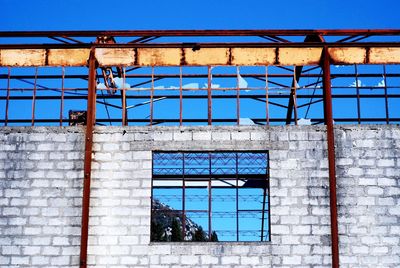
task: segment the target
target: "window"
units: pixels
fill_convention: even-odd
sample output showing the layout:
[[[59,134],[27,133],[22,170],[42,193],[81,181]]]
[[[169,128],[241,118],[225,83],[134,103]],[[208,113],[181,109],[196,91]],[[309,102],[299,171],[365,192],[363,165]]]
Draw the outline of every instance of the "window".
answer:
[[[166,152],[158,151],[153,153],[152,196],[151,241],[269,241],[270,220],[269,213],[269,176],[268,151],[228,151],[176,152]]]

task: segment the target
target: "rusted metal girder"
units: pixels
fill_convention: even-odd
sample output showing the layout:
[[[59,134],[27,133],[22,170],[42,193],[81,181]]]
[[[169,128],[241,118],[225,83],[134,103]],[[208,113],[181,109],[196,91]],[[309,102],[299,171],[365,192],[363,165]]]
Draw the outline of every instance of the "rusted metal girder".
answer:
[[[93,131],[95,122],[96,112],[96,69],[97,61],[96,63],[95,52],[93,48],[90,53],[89,62],[88,92],[87,111],[87,117],[85,137],[84,171],[83,189],[82,204],[82,213],[81,236],[80,259],[80,268],[87,268],[87,259],[88,237],[89,217],[90,195],[91,172],[92,160]]]
[[[358,35],[396,35],[400,33],[400,29],[372,29],[368,30],[346,29],[328,29],[310,30],[305,30],[131,30],[109,31],[6,31],[0,32],[0,37],[64,37],[92,37],[103,36],[126,37],[132,36],[133,37],[168,36],[295,36],[318,35],[337,36]]]
[[[335,148],[333,120],[332,105],[331,83],[330,70],[330,56],[326,47],[323,52],[323,59],[322,63],[323,75],[323,84],[324,92],[323,90],[324,100],[324,116],[327,134],[328,163],[329,173],[329,182],[330,204],[331,232],[331,241],[332,263],[333,268],[339,268],[339,247],[338,224],[337,204],[336,185],[336,181]]]
[[[345,46],[337,46],[342,43],[329,44],[303,43],[298,43],[295,47],[292,43],[254,44],[247,46],[240,44],[225,43],[219,46],[215,44],[201,44],[195,51],[192,46],[187,47],[175,44],[141,44],[147,47],[130,47],[138,44],[96,44],[95,55],[100,67],[117,66],[196,66],[221,65],[248,66],[254,65],[263,66],[277,65],[288,66],[318,65],[321,60],[323,47],[327,45],[332,64],[383,64],[400,63],[400,43],[393,44],[379,43],[370,44],[358,43],[354,46],[344,43]],[[61,48],[47,48],[43,45],[35,48],[0,48],[0,66],[8,66],[12,67],[21,66],[86,66],[91,49],[87,48],[69,46]]]

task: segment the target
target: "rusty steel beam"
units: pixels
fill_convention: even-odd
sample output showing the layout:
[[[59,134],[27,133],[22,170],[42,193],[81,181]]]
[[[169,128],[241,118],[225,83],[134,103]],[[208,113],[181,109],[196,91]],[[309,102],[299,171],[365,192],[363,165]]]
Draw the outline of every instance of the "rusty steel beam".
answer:
[[[338,223],[337,203],[336,184],[335,146],[333,121],[332,104],[331,84],[330,69],[330,56],[327,48],[325,48],[323,54],[322,71],[323,69],[324,105],[324,122],[326,126],[327,136],[328,159],[329,175],[330,208],[331,228],[331,243],[332,265],[333,268],[339,268],[339,246]]]
[[[219,46],[215,44],[203,44],[194,51],[192,46],[186,47],[178,47],[168,43],[158,47],[148,44],[144,44],[148,47],[124,47],[120,44],[104,44],[108,46],[112,45],[115,47],[98,47],[94,50],[100,67],[125,66],[197,66],[218,65],[233,66],[248,65],[271,66],[290,66],[319,65],[324,44],[308,43],[301,43],[296,46],[291,43],[275,43],[271,45],[255,44],[248,46],[241,44],[226,43]],[[0,66],[20,67],[39,66],[87,66],[90,48],[46,48],[42,46],[37,48],[0,48]],[[369,46],[365,43],[361,43],[354,46],[345,43],[346,46],[339,47],[335,44],[327,45],[332,64],[348,65],[353,64],[383,64],[400,63],[400,43],[395,44],[379,43]]]
[[[82,215],[81,234],[80,257],[80,268],[87,268],[87,258],[89,218],[90,194],[91,173],[92,159],[93,132],[96,119],[96,67],[97,63],[95,57],[95,53],[94,49],[90,52],[89,63],[88,95],[87,108],[87,117],[85,137],[84,171],[83,189],[82,204]]]
[[[303,30],[130,30],[108,31],[4,31],[0,32],[0,37],[65,37],[91,37],[104,36],[125,37],[134,36],[132,37],[161,36],[266,36],[270,35],[275,36],[303,36],[315,34],[320,35],[334,36],[357,35],[400,35],[400,29],[372,29],[368,30],[350,29],[320,29],[316,30],[310,29],[305,29]]]
[[[122,119],[118,118],[97,118],[95,123],[107,123],[111,122],[120,123]],[[179,119],[163,118],[154,118],[154,122],[161,123],[179,123]],[[217,119],[213,119],[212,122],[219,123],[236,123],[237,119],[235,118],[219,118]],[[379,122],[386,123],[386,117],[380,117],[378,118],[362,118],[360,122]],[[190,119],[183,119],[183,123],[207,123],[207,119],[197,118]],[[334,122],[352,123],[357,122],[357,118],[334,118]],[[8,122],[14,124],[31,123],[30,119],[8,119]],[[36,119],[35,122],[40,123],[58,123],[60,119],[56,118],[51,119]],[[127,121],[130,123],[149,123],[149,119],[145,118],[139,119],[128,119]],[[284,123],[287,118],[270,118],[270,122],[279,123]],[[265,118],[253,118],[249,118],[258,124],[265,124]],[[323,123],[325,118],[311,118],[311,122],[315,124]],[[400,123],[400,117],[391,117],[388,122]],[[75,120],[65,119],[63,122],[68,123],[72,123],[77,121]],[[0,123],[5,123],[5,119],[0,119]]]
[[[300,42],[281,43],[263,42],[210,42],[198,43],[188,42],[148,43],[117,43],[113,44],[109,43],[99,44],[101,43],[91,44],[72,44],[38,43],[6,44],[0,44],[0,49],[58,49],[62,50],[67,49],[80,49],[90,51],[91,48],[104,48],[125,49],[132,48],[130,49],[139,48],[177,48],[182,49],[187,48],[196,51],[205,48],[322,48],[327,45],[330,48],[351,48],[392,47],[400,47],[400,41],[382,42],[375,42],[347,42],[343,43],[339,42],[326,42],[322,44],[318,42],[312,42],[308,43]]]
[[[155,74],[155,80],[160,79],[180,78],[180,74],[163,74]],[[289,78],[293,77],[293,74],[276,73],[267,74],[269,78]],[[25,75],[11,74],[9,79],[34,79],[35,75]],[[244,78],[265,78],[265,74],[261,73],[255,73],[251,74],[240,74]],[[38,79],[60,79],[63,77],[60,75],[52,75],[38,74]],[[126,78],[151,78],[151,74],[141,74],[126,74]],[[181,78],[207,78],[207,74],[183,74]],[[65,79],[83,79],[88,78],[86,74],[69,75],[65,74]],[[236,78],[237,74],[228,74],[218,73],[213,75],[214,78]],[[369,77],[382,77],[382,74],[374,73],[362,73],[358,74],[358,78]],[[347,77],[354,78],[354,74],[341,74],[337,73],[335,74],[331,74],[331,78],[345,78]],[[319,74],[307,74],[305,70],[300,76],[310,78],[319,78],[323,76]],[[386,76],[387,78],[400,77],[400,73],[387,73]],[[0,74],[0,79],[8,79],[8,74]],[[74,89],[72,90],[77,90],[77,88],[65,88],[65,90]],[[103,78],[102,74],[97,76],[98,79]],[[82,90],[87,90],[87,88],[82,88]],[[151,83],[150,79],[147,83]],[[37,90],[41,90],[40,88]]]

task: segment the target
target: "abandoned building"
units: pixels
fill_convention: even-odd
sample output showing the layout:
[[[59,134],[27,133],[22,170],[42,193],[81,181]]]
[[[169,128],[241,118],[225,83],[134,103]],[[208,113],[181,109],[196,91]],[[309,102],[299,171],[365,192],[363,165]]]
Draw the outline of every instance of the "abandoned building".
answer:
[[[122,31],[0,32],[0,267],[201,267],[260,267],[400,267],[400,30],[170,30],[166,31]]]

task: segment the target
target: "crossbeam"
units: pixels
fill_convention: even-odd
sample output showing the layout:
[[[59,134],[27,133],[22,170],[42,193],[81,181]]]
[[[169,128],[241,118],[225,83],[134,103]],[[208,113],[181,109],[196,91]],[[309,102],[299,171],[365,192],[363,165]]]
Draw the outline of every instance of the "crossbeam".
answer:
[[[307,46],[303,45],[298,47],[288,46],[248,47],[204,47],[200,46],[196,49],[189,47],[119,47],[123,45],[116,44],[112,47],[95,47],[95,55],[100,67],[105,66],[205,66],[209,65],[236,66],[242,65],[253,66],[277,66],[294,65],[298,66],[309,65],[318,65],[321,61],[323,46]],[[34,66],[87,66],[90,52],[90,48],[0,48],[0,66],[16,67],[21,66],[25,67]],[[332,64],[395,64],[400,63],[400,44],[396,46],[369,46],[361,43],[357,46],[337,47],[328,47],[328,52]]]

